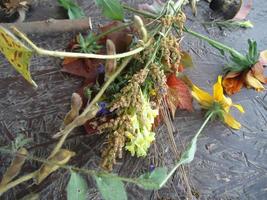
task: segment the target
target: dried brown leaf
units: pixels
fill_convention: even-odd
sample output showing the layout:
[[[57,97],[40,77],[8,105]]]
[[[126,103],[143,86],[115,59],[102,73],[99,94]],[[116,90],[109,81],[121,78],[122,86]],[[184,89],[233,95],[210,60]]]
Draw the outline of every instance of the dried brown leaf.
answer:
[[[71,123],[79,114],[79,112],[81,108],[83,103],[82,104],[82,100],[79,94],[75,93],[72,94],[71,103],[71,109],[67,114],[65,117],[64,122],[64,126],[65,126]]]
[[[3,176],[2,180],[0,184],[2,186],[7,184],[15,178],[20,172],[22,167],[25,162],[26,158],[27,157],[24,157],[28,155],[28,151],[24,148],[20,148],[22,149],[19,149],[17,153],[18,153],[15,157],[7,170]]]
[[[110,39],[114,44],[116,48],[116,52],[119,53],[121,53],[127,51],[128,48],[132,41],[132,37],[130,29],[126,28],[125,29],[115,32],[110,33],[103,37],[100,42],[101,43],[105,45],[107,39]],[[113,28],[123,25],[123,23],[116,21],[114,21],[110,23],[101,27],[100,28],[101,32],[105,32]]]
[[[59,168],[59,166],[55,164],[43,164],[38,171],[35,177],[35,180],[36,184],[40,184],[44,179]],[[60,149],[53,157],[49,158],[49,160],[48,161],[62,165],[66,164],[75,154],[76,153],[65,149]]]

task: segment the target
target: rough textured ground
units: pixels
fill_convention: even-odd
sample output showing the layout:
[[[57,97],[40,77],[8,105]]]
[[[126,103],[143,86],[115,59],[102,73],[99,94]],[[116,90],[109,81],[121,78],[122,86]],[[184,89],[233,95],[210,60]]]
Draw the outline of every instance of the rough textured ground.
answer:
[[[251,90],[244,90],[239,94],[234,96],[233,100],[243,105],[247,112],[243,116],[234,114],[243,126],[241,130],[235,132],[219,122],[210,123],[203,133],[199,141],[196,157],[187,169],[191,187],[200,195],[200,199],[252,199],[263,200],[267,198],[267,102],[266,91],[262,93],[257,93]],[[38,90],[32,89],[10,66],[1,56],[0,67],[0,145],[7,145],[19,134],[24,134],[28,137],[33,139],[34,143],[29,146],[32,153],[37,156],[46,156],[53,147],[54,143],[51,137],[59,127],[65,114],[69,108],[69,100],[72,93],[80,86],[81,82],[79,78],[69,76],[60,72],[60,59],[37,57],[32,60],[31,69],[34,78],[39,86]],[[255,27],[253,29],[229,31],[216,28],[204,28],[198,23],[209,17],[210,13],[207,3],[200,3],[199,8],[199,18],[189,17],[188,26],[194,30],[201,32],[228,44],[245,53],[248,38],[257,39],[260,50],[267,49],[267,35],[264,30],[267,25],[267,2],[263,0],[256,0],[249,16]],[[202,87],[210,90],[217,77],[222,71],[222,67],[226,59],[204,42],[185,35],[183,46],[194,56],[195,68],[189,72],[190,77]],[[61,170],[53,174],[38,187],[29,182],[25,183],[3,195],[0,199],[19,199],[30,193],[39,193],[42,199],[66,199],[64,188],[69,175],[66,171]],[[72,138],[68,140],[65,147],[75,150],[77,155],[70,163],[80,167],[97,168],[100,159],[99,154],[104,136],[89,136],[83,135],[83,128],[75,130]],[[163,153],[159,156],[160,164],[168,164],[172,162],[173,153],[162,135],[166,133],[166,129],[162,126],[158,132],[158,143],[151,148],[151,155],[148,159],[140,160],[132,158],[128,155],[118,163],[115,170],[122,175],[129,176],[136,176],[149,169],[149,164],[154,159],[153,154],[156,148]],[[164,188],[157,192],[144,191],[131,185],[127,186],[129,199],[184,199],[184,188],[177,173],[173,180]],[[203,114],[198,109],[195,113],[178,112],[174,121],[176,132],[175,136],[178,148],[182,149],[182,143],[188,142],[203,121]],[[65,16],[52,0],[43,0],[34,7],[28,19],[30,21],[52,18],[64,18]],[[38,45],[48,49],[64,49],[68,40],[74,35],[70,33],[42,37],[37,35],[30,36]],[[93,1],[80,0],[79,2],[86,11],[87,15],[92,17],[94,25],[103,20],[94,5]],[[88,177],[89,188],[88,199],[101,199],[94,185],[94,181]],[[10,162],[10,158],[1,154],[0,159],[0,174],[4,171]],[[34,162],[28,162],[25,167],[25,173],[37,168],[41,164]],[[140,2],[131,0],[126,2],[133,4]],[[190,9],[185,10],[190,13]]]

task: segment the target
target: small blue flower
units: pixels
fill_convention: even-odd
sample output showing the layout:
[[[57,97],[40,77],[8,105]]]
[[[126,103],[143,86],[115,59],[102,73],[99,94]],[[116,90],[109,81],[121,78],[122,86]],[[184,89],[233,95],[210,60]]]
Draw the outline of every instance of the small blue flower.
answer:
[[[154,171],[155,167],[153,164],[150,164],[149,169],[150,172]]]
[[[107,109],[107,105],[109,105],[105,102],[101,102],[97,104],[99,105],[101,109],[99,110],[97,114],[98,116],[101,115],[106,115],[112,113]]]

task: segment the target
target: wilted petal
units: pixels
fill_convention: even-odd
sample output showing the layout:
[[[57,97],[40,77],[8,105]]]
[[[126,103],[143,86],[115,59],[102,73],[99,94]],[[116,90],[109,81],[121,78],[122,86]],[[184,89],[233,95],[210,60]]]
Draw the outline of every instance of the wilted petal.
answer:
[[[228,113],[224,113],[223,118],[224,116],[224,122],[232,128],[235,129],[239,129],[241,128],[241,124],[237,121]]]
[[[257,79],[252,75],[252,71],[250,70],[246,75],[246,79],[245,79],[247,87],[252,87],[258,91],[260,91],[264,90],[264,88],[260,81]]]
[[[259,62],[255,64],[251,69],[253,76],[261,82],[263,83],[267,83],[267,77],[265,77],[264,73],[264,69],[263,65]]]
[[[260,61],[262,65],[267,65],[267,50],[265,50],[261,52],[260,55]]]
[[[229,72],[223,79],[222,84],[225,91],[228,95],[232,95],[240,91],[244,84],[244,77],[242,73],[238,72]]]

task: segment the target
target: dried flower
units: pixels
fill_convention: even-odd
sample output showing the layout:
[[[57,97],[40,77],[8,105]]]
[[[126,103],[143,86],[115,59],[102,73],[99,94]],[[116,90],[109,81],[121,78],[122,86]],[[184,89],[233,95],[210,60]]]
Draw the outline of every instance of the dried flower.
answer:
[[[226,68],[227,72],[223,79],[222,83],[225,90],[228,95],[231,95],[240,91],[241,88],[245,86],[249,88],[253,88],[257,90],[257,91],[261,91],[265,89],[264,88],[263,84],[267,83],[267,79],[264,74],[264,69],[263,65],[260,61],[260,54],[257,48],[257,44],[255,41],[249,40],[248,39],[249,48],[248,52],[246,56],[237,56],[231,55],[231,59],[233,63]]]

